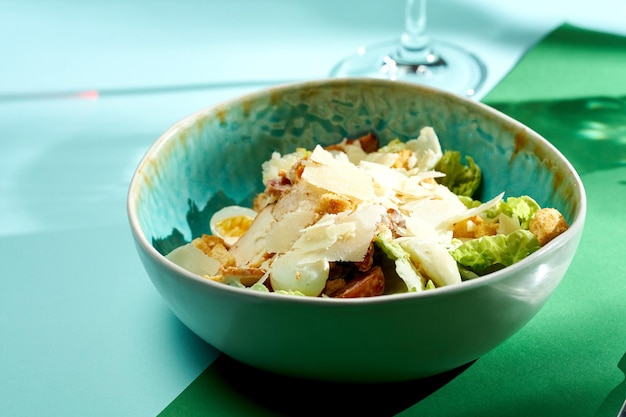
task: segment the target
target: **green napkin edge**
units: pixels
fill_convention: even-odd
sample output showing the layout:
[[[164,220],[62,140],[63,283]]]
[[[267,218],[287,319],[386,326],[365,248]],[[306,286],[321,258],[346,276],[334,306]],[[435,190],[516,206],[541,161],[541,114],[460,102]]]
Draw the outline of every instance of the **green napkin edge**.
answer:
[[[486,94],[481,101],[486,103],[503,102],[514,102],[567,99],[597,96],[620,96],[626,94],[626,37],[587,29],[565,23],[549,33],[530,49],[492,91]],[[550,62],[550,65],[540,65],[541,62]]]

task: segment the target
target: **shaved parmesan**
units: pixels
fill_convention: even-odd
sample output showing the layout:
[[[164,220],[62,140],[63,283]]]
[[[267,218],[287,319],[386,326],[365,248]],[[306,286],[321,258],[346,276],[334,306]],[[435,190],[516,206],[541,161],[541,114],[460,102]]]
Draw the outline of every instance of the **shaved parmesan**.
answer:
[[[417,159],[417,163],[416,167],[421,171],[431,170],[441,158],[443,154],[437,135],[432,127],[423,127],[418,138],[406,142],[406,148],[415,152]]]
[[[266,248],[269,253],[284,253],[290,251],[294,243],[302,234],[303,229],[312,224],[316,217],[315,213],[311,211],[304,211],[300,210],[285,214],[280,220],[272,224],[266,236]]]
[[[175,249],[166,256],[166,258],[181,267],[195,274],[203,276],[211,276],[217,274],[221,263],[215,259],[208,256],[201,250],[191,243],[188,243]]]
[[[376,229],[386,211],[382,205],[370,205],[363,207],[359,207],[356,211],[325,215],[315,224],[305,229],[302,236],[293,244],[294,249],[303,255],[303,259],[323,259],[329,261],[358,262],[363,260],[375,235]]]
[[[367,201],[375,198],[374,189],[371,176],[359,169],[346,158],[336,158],[329,152],[317,145],[309,159],[314,163],[310,163],[305,166],[302,176],[303,179],[316,186],[335,193],[349,196],[361,201]]]
[[[434,187],[429,197],[411,201],[400,206],[401,211],[407,214],[408,217],[414,219],[420,219],[422,223],[428,224],[431,228],[435,229],[448,230],[451,226],[450,219],[461,216],[468,211],[464,204],[452,193],[444,186],[439,185]],[[416,230],[412,230],[413,234],[420,236]]]
[[[504,191],[498,195],[490,200],[474,208],[470,209],[466,209],[460,212],[456,215],[450,217],[447,222],[450,226],[457,222],[485,212],[494,207],[501,201],[504,195]]]
[[[359,164],[359,168],[370,176],[371,180],[375,185],[377,189],[384,190],[379,192],[379,195],[396,190],[400,189],[403,183],[407,180],[407,176],[401,172],[384,165],[367,161],[363,161]]]

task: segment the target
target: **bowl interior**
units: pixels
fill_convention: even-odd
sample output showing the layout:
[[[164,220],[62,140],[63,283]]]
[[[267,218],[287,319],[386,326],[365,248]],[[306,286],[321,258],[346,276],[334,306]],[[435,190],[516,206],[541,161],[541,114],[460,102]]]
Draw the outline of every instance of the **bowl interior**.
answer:
[[[147,241],[164,255],[180,244],[209,231],[208,223],[211,215],[221,207],[231,204],[250,206],[254,195],[262,190],[261,165],[275,151],[283,153],[294,151],[298,147],[312,148],[317,144],[326,145],[373,131],[384,145],[395,138],[406,140],[416,137],[423,126],[433,126],[444,149],[457,150],[472,157],[483,171],[483,183],[477,197],[484,201],[505,190],[507,196],[531,195],[542,207],[554,207],[560,210],[571,225],[580,216],[584,192],[576,172],[557,150],[527,127],[482,104],[421,86],[379,80],[361,79],[337,79],[282,86],[256,93],[200,111],[182,120],[166,132],[151,148],[137,170],[130,192],[137,221]]]

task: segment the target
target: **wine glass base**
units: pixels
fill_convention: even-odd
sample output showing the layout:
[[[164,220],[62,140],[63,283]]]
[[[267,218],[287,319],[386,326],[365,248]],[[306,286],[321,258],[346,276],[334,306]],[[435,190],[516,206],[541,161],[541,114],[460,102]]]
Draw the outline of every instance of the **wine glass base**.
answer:
[[[394,58],[401,44],[397,40],[359,49],[357,53],[342,60],[331,70],[330,77],[368,77],[411,82],[425,85],[445,90],[460,95],[471,97],[480,89],[486,78],[486,68],[482,61],[469,52],[457,46],[439,40],[431,40],[430,47],[432,53],[420,62],[407,63]]]

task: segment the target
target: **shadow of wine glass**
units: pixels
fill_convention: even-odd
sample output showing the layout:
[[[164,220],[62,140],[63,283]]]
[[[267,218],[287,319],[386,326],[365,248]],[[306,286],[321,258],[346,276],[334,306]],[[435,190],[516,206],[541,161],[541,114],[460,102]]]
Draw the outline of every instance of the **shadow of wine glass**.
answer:
[[[270,415],[279,416],[360,415],[393,416],[428,397],[469,368],[472,362],[444,373],[420,379],[402,382],[378,383],[346,383],[309,380],[290,377],[271,373],[248,366],[222,354],[177,398],[161,413],[160,417],[180,415],[193,416],[210,415],[218,409],[224,414],[235,415]]]
[[[626,166],[626,97],[587,97],[575,99],[505,103],[490,103],[490,105],[534,129],[559,149],[570,160],[580,175]]]
[[[620,384],[615,387],[607,396],[596,412],[595,416],[599,417],[601,416],[616,415],[626,402],[626,353],[625,351],[617,365],[617,368],[623,373],[625,377]]]

